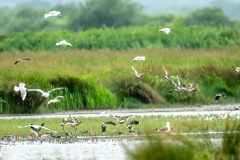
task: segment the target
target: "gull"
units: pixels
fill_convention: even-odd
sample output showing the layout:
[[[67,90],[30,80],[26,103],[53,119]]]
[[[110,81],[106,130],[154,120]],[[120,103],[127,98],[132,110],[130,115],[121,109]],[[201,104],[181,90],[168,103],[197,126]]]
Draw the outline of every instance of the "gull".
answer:
[[[61,12],[59,11],[53,11],[49,12],[49,13],[44,15],[44,18],[55,17],[53,16],[57,17],[55,16],[61,16]]]
[[[107,121],[103,123],[102,123],[101,127],[102,129],[102,133],[106,131],[106,124],[110,124],[114,126],[117,125],[113,122],[111,121]]]
[[[41,92],[43,97],[48,98],[50,96],[50,92],[57,90],[64,89],[62,88],[55,88],[49,91],[45,92],[43,90],[39,89],[27,89],[27,91],[36,91]]]
[[[176,78],[176,77],[169,75],[167,71],[164,67],[163,65],[162,67],[165,72],[165,76],[163,77],[167,80],[169,80],[171,78]]]
[[[235,67],[235,72],[240,72],[240,67]]]
[[[32,60],[29,58],[22,58],[18,60],[13,64],[15,65],[19,62],[21,62],[25,60]]]
[[[57,47],[59,45],[65,45],[72,46],[70,43],[65,40],[63,40],[61,41],[56,43]]]
[[[145,60],[145,56],[138,56],[134,58],[133,61],[141,60],[144,61]]]
[[[130,121],[127,125],[127,128],[130,129],[131,129],[133,124],[138,125],[139,124],[140,126],[140,122],[135,120]]]
[[[61,101],[57,98],[64,98],[64,96],[58,96],[48,101],[48,105],[52,103],[60,102]]]
[[[126,121],[131,118],[132,118],[136,117],[133,115],[125,116],[119,117],[121,116],[109,115],[112,117],[117,120],[120,124],[122,124]]]
[[[161,131],[169,132],[171,130],[170,126],[170,122],[168,122],[165,124],[167,125],[161,128],[156,129],[158,132]]]
[[[145,73],[140,73],[132,66],[130,66],[134,72],[135,74],[135,78],[139,78],[143,77]]]
[[[107,113],[108,112],[111,110],[107,110],[102,112],[101,111],[98,115],[101,117],[104,116],[108,116]]]
[[[158,30],[161,32],[166,32],[164,33],[169,34],[170,30],[170,28],[165,28]]]
[[[27,93],[26,91],[25,84],[20,82],[19,86],[17,87],[18,86],[14,86],[14,90],[17,92],[20,91],[23,102],[25,98]]]
[[[224,92],[216,94],[215,95],[215,99],[216,101],[219,100],[220,96],[221,97],[225,98],[226,97],[226,93]]]
[[[44,125],[43,123],[40,127],[39,125],[28,124],[30,125],[22,126],[18,126],[18,128],[23,128],[30,127],[32,130],[37,132],[38,129],[40,132],[41,129],[39,128],[42,128],[48,130],[52,132],[56,132],[57,134],[57,131],[53,131],[50,129],[43,126],[42,126],[43,125]]]

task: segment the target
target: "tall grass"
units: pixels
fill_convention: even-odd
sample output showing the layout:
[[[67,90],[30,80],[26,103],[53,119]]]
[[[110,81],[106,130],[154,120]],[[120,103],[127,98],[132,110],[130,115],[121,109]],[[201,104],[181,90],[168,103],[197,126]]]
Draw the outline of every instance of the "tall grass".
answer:
[[[135,49],[165,48],[227,48],[238,45],[240,44],[239,38],[240,30],[231,28],[216,28],[197,26],[190,26],[190,27],[175,25],[170,25],[171,30],[170,34],[166,35],[158,31],[161,28],[157,26],[151,27],[124,27],[116,29],[110,28],[95,29],[91,29],[86,31],[81,31],[76,33],[67,31],[43,32],[39,32],[37,33],[26,31],[22,33],[14,33],[7,35],[3,35],[1,39],[0,47],[0,51],[14,51],[12,52],[29,50],[36,51],[46,51],[61,50],[84,49],[92,50],[99,49],[124,50]],[[68,41],[74,46],[70,47],[56,46],[55,44],[59,41],[64,39]]]
[[[116,108],[122,107],[126,108],[133,107],[146,107],[147,104],[153,104],[157,107],[179,104],[184,105],[196,105],[218,103],[230,103],[239,102],[240,94],[239,90],[240,74],[234,72],[234,67],[239,65],[238,57],[240,56],[239,47],[222,50],[214,49],[156,49],[140,50],[122,51],[102,50],[88,51],[84,50],[36,52],[26,51],[13,54],[9,52],[3,52],[0,56],[0,98],[4,99],[8,102],[1,105],[0,113],[32,113],[41,111],[48,112],[52,111],[85,109]],[[53,104],[46,108],[47,99],[42,98],[40,93],[34,92],[28,92],[26,100],[22,101],[19,93],[12,90],[15,85],[19,85],[20,82],[26,83],[26,88],[39,88],[45,90],[49,90],[56,87],[64,87],[65,89],[61,91],[55,91],[51,93],[50,99],[61,94],[65,97],[59,103]],[[162,68],[163,65],[171,75],[178,75],[185,86],[192,82],[200,91],[195,93],[181,92],[175,92],[173,84],[163,78],[165,74]],[[134,73],[129,66],[132,65],[140,72],[148,72],[143,78],[139,79],[134,78]],[[219,92],[227,92],[227,97],[218,101],[214,101],[214,95]],[[139,62],[133,62],[132,59],[139,55],[145,55],[147,60]],[[13,65],[16,60],[23,57],[28,57],[33,59],[30,61],[26,61]]]

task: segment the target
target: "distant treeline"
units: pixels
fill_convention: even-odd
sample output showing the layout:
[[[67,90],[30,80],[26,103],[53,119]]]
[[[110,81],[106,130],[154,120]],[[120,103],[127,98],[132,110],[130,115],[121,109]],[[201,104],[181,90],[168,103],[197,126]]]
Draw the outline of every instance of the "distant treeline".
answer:
[[[72,3],[63,5],[57,5],[49,9],[35,7],[23,6],[11,9],[0,9],[0,34],[8,34],[14,32],[22,32],[27,30],[34,32],[48,31],[48,32],[57,30],[80,31],[96,28],[100,28],[104,27],[111,28],[117,28],[129,26],[149,26],[168,27],[173,25],[190,26],[198,25],[203,26],[239,28],[240,26],[240,22],[232,20],[227,16],[224,13],[220,8],[214,7],[208,7],[196,10],[185,16],[169,14],[163,15],[149,15],[144,13],[139,5],[127,0],[116,0],[112,1],[106,0],[87,0],[86,3],[80,3],[78,6]],[[61,17],[53,17],[45,19],[43,15],[53,10],[57,10],[62,13]]]
[[[154,26],[150,27],[146,26],[138,27],[123,27],[115,29],[113,28],[109,28],[91,29],[84,31],[73,32],[62,30],[51,32],[44,31],[40,32],[33,32],[29,31],[7,34],[0,36],[0,51],[23,51],[27,50],[40,51],[57,50],[86,49],[90,50],[97,49],[106,49],[119,50],[138,49],[161,48],[227,48],[233,46],[240,45],[240,29],[236,29],[227,27],[216,28],[212,27],[194,26],[177,26],[173,25],[169,27],[172,29],[170,33],[166,34],[162,32],[159,32],[160,27]],[[65,40],[71,43],[73,47],[67,46],[56,46],[56,43],[62,40]]]

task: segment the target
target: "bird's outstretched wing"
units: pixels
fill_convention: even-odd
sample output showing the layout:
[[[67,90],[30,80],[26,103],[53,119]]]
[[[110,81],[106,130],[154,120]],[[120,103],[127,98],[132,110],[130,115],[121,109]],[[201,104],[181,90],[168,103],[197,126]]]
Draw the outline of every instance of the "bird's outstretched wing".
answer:
[[[113,122],[111,121],[107,121],[103,123],[108,124],[110,124],[114,126],[117,125]]]
[[[48,91],[49,93],[55,90],[65,89],[63,88],[53,88],[55,89],[50,89],[52,90]]]
[[[69,116],[72,120],[73,123],[78,123],[78,120],[76,118],[69,115]]]
[[[58,96],[52,99],[64,98],[64,96]]]
[[[42,90],[40,89],[27,89],[27,91],[37,91],[42,93],[42,94],[46,93]]]
[[[135,75],[139,74],[137,70],[132,66],[130,66],[135,73]]]
[[[162,66],[163,70],[164,70],[166,75],[168,75],[168,73],[166,69],[165,70],[164,66]]]

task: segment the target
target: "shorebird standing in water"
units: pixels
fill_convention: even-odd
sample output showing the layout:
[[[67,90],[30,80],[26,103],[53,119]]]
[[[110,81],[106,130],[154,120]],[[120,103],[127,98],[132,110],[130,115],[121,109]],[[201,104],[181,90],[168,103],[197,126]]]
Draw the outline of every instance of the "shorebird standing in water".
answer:
[[[18,60],[13,64],[15,65],[19,62],[21,62],[25,60],[32,60],[29,58],[22,58]]]
[[[43,97],[48,98],[49,97],[51,92],[56,90],[60,90],[64,88],[53,88],[55,89],[51,89],[51,90],[46,92],[40,89],[27,89],[27,91],[36,91],[41,92]]]
[[[132,66],[130,66],[134,72],[135,74],[135,78],[139,78],[143,77],[145,73],[140,73]]]
[[[159,132],[160,131],[166,132],[169,132],[171,130],[170,126],[170,122],[168,122],[165,124],[167,125],[161,128],[155,129]]]
[[[220,96],[221,97],[225,98],[226,97],[226,93],[224,92],[216,94],[215,95],[215,99],[216,101],[219,100]]]
[[[235,67],[235,72],[240,72],[240,67]]]
[[[165,76],[163,77],[167,80],[169,80],[171,78],[176,78],[176,77],[169,75],[168,72],[164,67],[163,65],[162,67],[165,72]]]
[[[109,115],[112,117],[117,120],[120,124],[122,124],[126,121],[131,118],[132,118],[136,117],[133,115],[125,116],[119,117],[121,116]]]
[[[145,60],[145,56],[138,56],[134,58],[133,61],[140,61],[140,60],[144,61]]]
[[[163,33],[169,34],[171,29],[169,28],[165,28],[158,30],[161,32],[165,32]]]
[[[20,83],[18,87],[16,86],[14,86],[14,90],[17,92],[20,91],[23,102],[27,94],[26,90],[25,85],[24,83]]]
[[[110,124],[114,126],[117,125],[113,122],[111,121],[107,121],[103,123],[102,123],[101,127],[102,129],[102,133],[106,131],[106,124]]]

